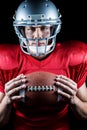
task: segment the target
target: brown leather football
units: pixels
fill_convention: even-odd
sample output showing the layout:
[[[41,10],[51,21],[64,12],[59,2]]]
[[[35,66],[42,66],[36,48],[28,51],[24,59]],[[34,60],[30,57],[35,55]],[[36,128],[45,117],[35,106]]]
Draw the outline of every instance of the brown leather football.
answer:
[[[48,72],[40,71],[35,71],[37,72],[30,73],[26,75],[26,77],[28,81],[26,85],[27,85],[27,87],[25,91],[21,92],[21,94],[25,94],[25,103],[30,106],[38,105],[42,106],[40,105],[49,105],[56,104],[58,101],[58,96],[57,89],[58,91],[58,86],[55,85],[56,74]]]

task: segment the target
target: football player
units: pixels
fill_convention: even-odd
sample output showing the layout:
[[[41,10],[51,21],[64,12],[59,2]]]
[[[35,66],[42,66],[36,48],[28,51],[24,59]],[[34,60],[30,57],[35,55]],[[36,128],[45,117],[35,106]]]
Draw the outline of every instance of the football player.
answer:
[[[59,11],[52,1],[48,0],[26,0],[21,2],[16,11],[14,16],[13,25],[15,32],[19,39],[19,44],[0,44],[0,127],[4,126],[8,124],[15,130],[70,130],[70,126],[68,112],[70,106],[77,118],[87,118],[87,91],[85,82],[87,73],[87,45],[81,41],[69,41],[60,43],[56,43],[56,36],[60,31],[62,23],[61,19],[61,15]],[[55,83],[58,88],[57,93],[61,98],[55,103],[39,105],[41,104],[34,104],[32,100],[32,105],[27,105],[26,102],[26,95],[24,95],[24,91],[26,88],[26,81],[27,83],[26,74],[32,73],[37,71],[43,71],[50,72],[56,74]],[[50,92],[51,90],[50,85],[48,87]],[[34,87],[32,87],[32,91],[34,91]],[[36,90],[38,92],[38,85]],[[45,101],[48,97],[45,97]],[[46,88],[45,91],[48,91]],[[46,79],[49,80],[51,79]],[[32,99],[27,99],[30,100]]]

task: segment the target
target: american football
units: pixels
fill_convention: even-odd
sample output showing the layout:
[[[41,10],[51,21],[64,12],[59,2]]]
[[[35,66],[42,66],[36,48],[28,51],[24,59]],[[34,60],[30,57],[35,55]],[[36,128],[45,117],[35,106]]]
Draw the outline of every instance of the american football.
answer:
[[[59,99],[58,95],[57,90],[58,92],[58,86],[55,85],[55,82],[56,74],[48,72],[38,71],[36,72],[30,73],[26,75],[26,77],[28,81],[26,84],[27,87],[25,91],[21,91],[20,94],[25,94],[25,101],[24,101],[27,105],[31,106],[33,105],[37,105],[37,104],[41,106],[41,105],[50,104],[50,105],[55,104],[58,102],[58,97]]]

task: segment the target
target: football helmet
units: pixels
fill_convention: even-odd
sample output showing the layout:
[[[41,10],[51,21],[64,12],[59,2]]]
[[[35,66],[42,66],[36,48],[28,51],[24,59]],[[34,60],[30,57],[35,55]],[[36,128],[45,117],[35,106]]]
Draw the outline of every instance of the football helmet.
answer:
[[[13,20],[13,25],[15,32],[17,35],[19,39],[20,45],[23,52],[30,55],[40,56],[41,55],[46,55],[53,51],[55,47],[56,41],[56,35],[60,32],[61,26],[61,15],[59,11],[54,4],[54,3],[49,0],[26,0],[22,2],[21,3],[18,7],[13,17],[14,21]],[[52,29],[51,35],[49,37],[39,38],[26,38],[25,34],[24,29],[27,26],[50,26]],[[30,41],[28,40],[32,40],[36,41],[36,46],[29,46],[28,42]],[[46,42],[47,43],[43,46],[38,46],[38,42],[42,40],[45,40]],[[36,53],[31,53],[31,51],[32,50]],[[50,41],[50,45],[49,43]]]

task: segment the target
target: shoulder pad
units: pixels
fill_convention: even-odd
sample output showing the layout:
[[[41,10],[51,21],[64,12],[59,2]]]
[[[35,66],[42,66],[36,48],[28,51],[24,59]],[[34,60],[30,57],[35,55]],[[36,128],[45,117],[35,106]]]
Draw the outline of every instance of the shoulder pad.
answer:
[[[18,55],[19,45],[9,44],[0,44],[0,69],[11,69],[16,67],[18,63],[18,59],[17,61],[18,58]]]
[[[72,41],[68,41],[64,43],[63,42],[64,51],[65,55],[67,55],[69,59],[69,61],[71,65],[75,65],[80,64],[84,62],[87,62],[87,44],[81,41],[78,41],[74,40]]]

